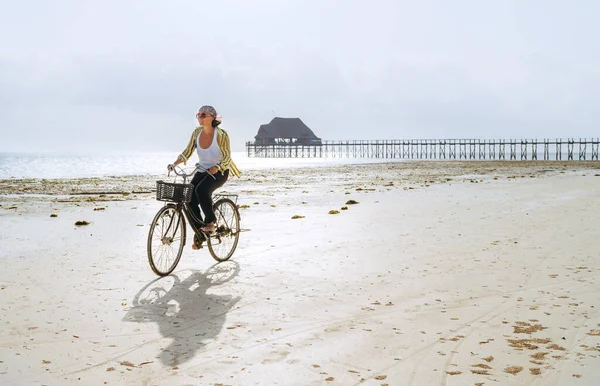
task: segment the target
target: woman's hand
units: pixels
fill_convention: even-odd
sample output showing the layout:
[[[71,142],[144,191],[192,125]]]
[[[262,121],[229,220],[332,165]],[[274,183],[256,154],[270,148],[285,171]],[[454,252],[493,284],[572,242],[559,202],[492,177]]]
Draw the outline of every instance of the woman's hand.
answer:
[[[214,166],[212,167],[207,171],[211,174],[214,174],[218,172],[218,168],[216,166]]]

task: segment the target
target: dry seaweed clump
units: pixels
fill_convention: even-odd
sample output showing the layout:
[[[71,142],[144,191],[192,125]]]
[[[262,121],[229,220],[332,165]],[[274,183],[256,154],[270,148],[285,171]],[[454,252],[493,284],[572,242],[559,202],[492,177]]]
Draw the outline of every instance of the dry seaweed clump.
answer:
[[[327,213],[332,214],[338,214],[341,212],[337,210],[331,210]]]
[[[299,215],[295,215],[290,218],[292,219],[300,219],[305,218],[305,216]]]
[[[446,371],[446,374],[451,375],[458,375],[463,373],[460,371]]]
[[[76,221],[74,225],[79,226],[85,226],[90,224],[90,222],[83,220],[78,220],[80,221]]]
[[[536,344],[545,344],[550,343],[551,340],[547,338],[536,338],[534,339],[507,339],[509,346],[514,348],[521,349],[537,350],[540,347]]]
[[[533,354],[532,353],[531,357],[537,360],[545,360],[545,356],[550,353],[546,352],[538,352]]]
[[[527,322],[523,322],[517,321],[513,327],[514,331],[512,332],[516,334],[520,333],[531,334],[535,332],[544,330],[547,327],[544,327],[540,324],[532,324]]]
[[[358,204],[360,203],[354,200],[348,200],[346,203],[346,205],[353,205]]]
[[[515,375],[522,371],[524,367],[520,366],[509,366],[504,369],[504,372]]]

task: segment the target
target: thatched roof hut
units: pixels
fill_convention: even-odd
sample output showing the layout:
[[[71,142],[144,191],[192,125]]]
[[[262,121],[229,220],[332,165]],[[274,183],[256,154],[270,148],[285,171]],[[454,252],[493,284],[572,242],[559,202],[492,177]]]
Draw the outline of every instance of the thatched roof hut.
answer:
[[[286,118],[274,117],[270,123],[261,125],[255,138],[255,144],[260,145],[265,144],[281,144],[304,145],[316,145],[321,144],[321,139],[317,137],[311,129],[302,122],[301,118]]]

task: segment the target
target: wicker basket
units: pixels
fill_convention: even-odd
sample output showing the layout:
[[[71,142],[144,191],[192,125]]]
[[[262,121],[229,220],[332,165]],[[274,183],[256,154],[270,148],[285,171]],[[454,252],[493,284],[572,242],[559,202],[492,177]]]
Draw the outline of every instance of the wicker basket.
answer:
[[[192,184],[170,183],[162,181],[157,181],[157,187],[156,196],[157,200],[164,201],[181,203],[179,202],[190,202],[194,188]]]

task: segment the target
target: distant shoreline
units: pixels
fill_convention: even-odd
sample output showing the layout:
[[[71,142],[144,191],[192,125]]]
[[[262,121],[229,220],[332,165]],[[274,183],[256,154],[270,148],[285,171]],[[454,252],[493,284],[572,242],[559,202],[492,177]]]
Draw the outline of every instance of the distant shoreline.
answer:
[[[321,165],[291,168],[243,169],[241,178],[230,178],[223,189],[243,194],[249,190],[259,189],[272,194],[286,193],[286,189],[307,184],[316,184],[325,189],[331,186],[379,186],[384,183],[398,187],[404,187],[447,182],[459,180],[464,181],[498,179],[514,179],[542,177],[564,173],[574,173],[600,175],[600,163],[593,161],[474,161],[413,160],[408,162],[386,162],[374,163]],[[112,200],[116,199],[125,200],[154,196],[156,180],[174,181],[173,175],[168,178],[166,174],[154,174],[93,177],[0,179],[0,201],[9,201],[22,198],[54,199],[60,196],[66,196],[76,201],[92,199]]]

